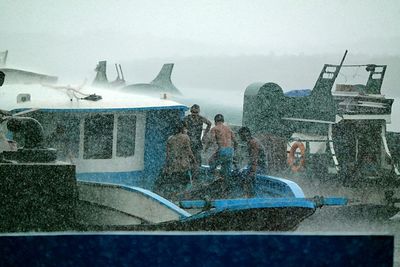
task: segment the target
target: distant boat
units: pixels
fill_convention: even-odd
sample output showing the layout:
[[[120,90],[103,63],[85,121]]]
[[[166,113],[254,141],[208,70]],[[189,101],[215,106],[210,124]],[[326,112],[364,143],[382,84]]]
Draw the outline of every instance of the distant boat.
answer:
[[[258,134],[272,153],[269,159],[271,168],[278,172],[287,169],[294,174],[304,174],[322,179],[329,177],[334,180],[342,181],[348,185],[361,186],[371,183],[400,185],[400,174],[398,162],[392,156],[391,149],[395,146],[388,146],[386,124],[390,123],[393,99],[387,98],[381,93],[381,88],[386,71],[386,65],[365,64],[361,65],[343,65],[347,51],[339,65],[325,64],[312,90],[298,90],[284,93],[281,87],[274,83],[253,83],[246,88],[243,107],[243,124]],[[366,84],[336,84],[336,88],[331,91],[340,72],[343,68],[360,70],[364,68],[368,76]]]

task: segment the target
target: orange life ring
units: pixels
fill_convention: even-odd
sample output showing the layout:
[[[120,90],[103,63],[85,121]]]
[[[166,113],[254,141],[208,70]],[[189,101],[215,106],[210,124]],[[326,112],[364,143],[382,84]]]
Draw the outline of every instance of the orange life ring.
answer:
[[[305,147],[303,143],[299,142],[295,142],[291,147],[288,157],[288,163],[290,167],[291,165],[291,169],[293,172],[297,172],[305,166]],[[301,156],[298,164],[296,164],[296,160],[295,153],[297,149],[300,149]]]

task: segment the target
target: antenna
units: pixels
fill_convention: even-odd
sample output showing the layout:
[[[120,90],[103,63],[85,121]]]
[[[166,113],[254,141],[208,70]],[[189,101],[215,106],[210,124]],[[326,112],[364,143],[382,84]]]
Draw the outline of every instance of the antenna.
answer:
[[[3,52],[0,52],[0,66],[5,66],[6,64],[8,54],[8,50],[7,50]]]
[[[121,74],[122,81],[126,81],[124,79],[124,77],[122,69],[121,64],[119,64],[119,67]]]
[[[115,66],[117,73],[117,80],[121,79],[120,78],[119,70],[118,69],[117,64],[115,64]]]
[[[343,57],[341,61],[339,66],[341,67],[342,66],[345,59],[347,55],[348,51],[349,50],[345,50],[344,56]]]

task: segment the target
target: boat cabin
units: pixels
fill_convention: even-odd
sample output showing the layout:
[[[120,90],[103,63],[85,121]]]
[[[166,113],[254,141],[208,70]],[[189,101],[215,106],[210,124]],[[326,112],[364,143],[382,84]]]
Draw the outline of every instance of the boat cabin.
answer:
[[[27,112],[19,116],[27,116],[37,119],[42,125],[44,129],[45,139],[43,146],[56,148],[60,160],[70,162],[76,165],[77,175],[78,180],[115,183],[127,185],[132,185],[150,189],[164,162],[166,139],[172,134],[174,125],[183,117],[187,107],[174,101],[130,93],[123,92],[113,89],[89,87],[81,88],[34,84],[12,84],[0,86],[0,108],[14,113]],[[17,136],[12,136],[19,146],[23,146],[24,140]]]

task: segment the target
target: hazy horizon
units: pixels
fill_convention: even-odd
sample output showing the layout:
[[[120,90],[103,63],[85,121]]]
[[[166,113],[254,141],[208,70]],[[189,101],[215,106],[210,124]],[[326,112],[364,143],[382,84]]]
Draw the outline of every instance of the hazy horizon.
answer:
[[[242,0],[222,1],[203,0],[199,1],[169,0],[148,1],[122,0],[111,2],[104,0],[90,0],[86,1],[70,0],[51,1],[3,0],[0,4],[0,51],[9,50],[8,66],[58,76],[60,83],[81,84],[86,78],[89,84],[95,75],[94,68],[99,60],[108,60],[108,76],[111,81],[116,78],[114,63],[121,63],[128,83],[149,82],[156,76],[164,63],[171,62],[175,63],[172,79],[173,83],[187,96],[203,97],[210,101],[225,95],[224,101],[228,104],[238,105],[247,86],[254,82],[275,82],[285,90],[312,88],[324,63],[338,64],[345,50],[349,51],[345,64],[384,64],[388,66],[381,92],[389,97],[400,97],[400,91],[397,87],[400,81],[400,2],[395,0],[382,1],[370,0],[339,1],[318,0],[246,1]],[[359,74],[354,73],[347,76],[340,75],[338,79],[346,80]],[[210,90],[214,95],[204,95]]]
[[[11,50],[10,63],[46,71],[56,62],[64,62],[66,71],[74,67],[69,62],[79,63],[87,69],[100,59],[107,59],[111,61],[138,60],[159,58],[175,60],[191,57],[228,57],[262,55],[311,55],[342,54],[347,48],[353,55],[388,56],[400,56],[400,2],[395,0],[382,1],[370,0],[361,1],[295,0],[270,1],[256,0],[250,2],[242,0],[222,1],[203,0],[199,1],[167,0],[149,1],[120,0],[113,3],[105,0],[90,0],[86,1],[70,0],[53,1],[3,0],[0,4],[0,32],[1,36],[0,51],[7,49]]]

